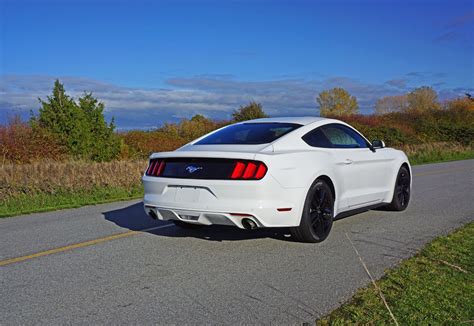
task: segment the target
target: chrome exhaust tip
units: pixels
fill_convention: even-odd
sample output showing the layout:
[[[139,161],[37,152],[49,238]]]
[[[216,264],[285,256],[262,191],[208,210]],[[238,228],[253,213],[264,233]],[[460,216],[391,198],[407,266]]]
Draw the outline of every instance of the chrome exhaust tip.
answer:
[[[158,218],[158,217],[155,211],[153,210],[149,210],[148,213],[148,217],[149,215],[152,219],[157,220]]]
[[[257,229],[258,227],[256,223],[252,220],[248,218],[246,218],[241,221],[242,225],[245,229],[250,230]]]

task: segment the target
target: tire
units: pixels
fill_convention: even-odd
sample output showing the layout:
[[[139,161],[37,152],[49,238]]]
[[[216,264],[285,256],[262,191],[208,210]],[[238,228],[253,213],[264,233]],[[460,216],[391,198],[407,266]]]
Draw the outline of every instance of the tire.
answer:
[[[178,220],[172,220],[173,223],[180,228],[185,229],[192,230],[199,229],[205,227],[205,225],[190,223],[185,222]]]
[[[408,206],[410,199],[411,191],[410,186],[411,178],[410,174],[408,170],[405,166],[402,166],[398,172],[396,182],[394,188],[394,192],[392,200],[390,204],[386,206],[386,209],[393,211],[404,211]]]
[[[328,236],[332,227],[334,216],[334,198],[331,189],[325,181],[317,179],[313,184],[308,192],[305,200],[302,217],[299,226],[290,229],[292,235],[297,242],[316,243],[325,240]]]

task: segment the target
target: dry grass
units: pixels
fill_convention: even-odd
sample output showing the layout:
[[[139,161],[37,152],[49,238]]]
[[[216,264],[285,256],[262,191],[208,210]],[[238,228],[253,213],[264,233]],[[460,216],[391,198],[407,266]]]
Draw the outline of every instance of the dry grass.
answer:
[[[108,187],[129,189],[140,184],[140,179],[147,165],[147,161],[118,161],[98,163],[94,162],[76,161],[61,162],[47,161],[28,164],[6,164],[0,167],[0,198],[6,199],[17,195],[43,193],[52,194],[59,190],[64,191],[81,191],[96,188]]]
[[[9,202],[33,196],[58,196],[65,193],[77,193],[79,197],[86,193],[120,191],[120,196],[127,192],[135,193],[140,190],[141,177],[147,165],[146,160],[101,162],[103,163],[80,161],[68,161],[64,162],[48,161],[42,161],[26,164],[16,164],[12,163],[0,165],[0,204],[5,205]],[[406,145],[401,148],[409,157],[412,164],[420,164],[429,162],[446,161],[459,159],[474,158],[474,149],[470,146],[465,146],[455,143],[433,143],[429,144]],[[113,196],[107,193],[106,198],[110,200]]]
[[[80,191],[106,187],[129,189],[140,184],[140,179],[148,163],[144,160],[133,161],[124,160],[120,161],[104,162],[100,163],[83,161],[69,161],[63,162],[43,161],[27,164],[5,164],[0,167],[0,198],[13,197],[18,194],[53,193],[59,190],[66,191]],[[465,146],[455,143],[432,143],[430,144],[408,145],[401,147],[410,158],[415,160],[427,156],[428,162],[434,153],[442,153],[451,155],[473,151],[472,146]]]
[[[405,145],[400,147],[408,156],[412,165],[437,162],[458,160],[467,159],[474,159],[474,148],[473,144],[469,145],[464,145],[457,143],[442,142],[440,143],[435,143],[412,145]]]
[[[411,156],[418,155],[422,153],[438,152],[445,152],[460,153],[469,151],[473,150],[472,146],[466,146],[458,143],[446,142],[438,142],[434,143],[427,143],[412,145],[414,144],[401,146],[399,148],[405,152],[407,156]]]

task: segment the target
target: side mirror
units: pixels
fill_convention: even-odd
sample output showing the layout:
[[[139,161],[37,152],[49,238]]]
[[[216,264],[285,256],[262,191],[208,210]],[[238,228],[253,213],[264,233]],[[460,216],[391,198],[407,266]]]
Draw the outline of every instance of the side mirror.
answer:
[[[381,140],[373,140],[372,143],[372,148],[376,149],[379,148],[383,148],[385,147],[385,143]]]

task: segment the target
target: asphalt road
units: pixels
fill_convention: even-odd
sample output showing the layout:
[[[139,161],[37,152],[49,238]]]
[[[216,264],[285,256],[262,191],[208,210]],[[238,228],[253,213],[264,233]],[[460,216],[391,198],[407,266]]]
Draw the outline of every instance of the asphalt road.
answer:
[[[474,160],[420,166],[414,168],[414,185],[412,201],[407,211],[400,213],[381,211],[370,211],[336,221],[328,239],[320,244],[304,244],[293,242],[281,229],[248,231],[227,227],[211,227],[198,231],[184,231],[166,223],[152,221],[143,212],[139,200],[9,218],[0,220],[0,324],[63,324],[68,323],[133,324],[197,324],[273,323],[296,324],[314,321],[351,297],[355,290],[368,284],[369,279],[346,236],[351,238],[374,277],[381,277],[385,269],[410,256],[432,238],[444,234],[474,219]]]

